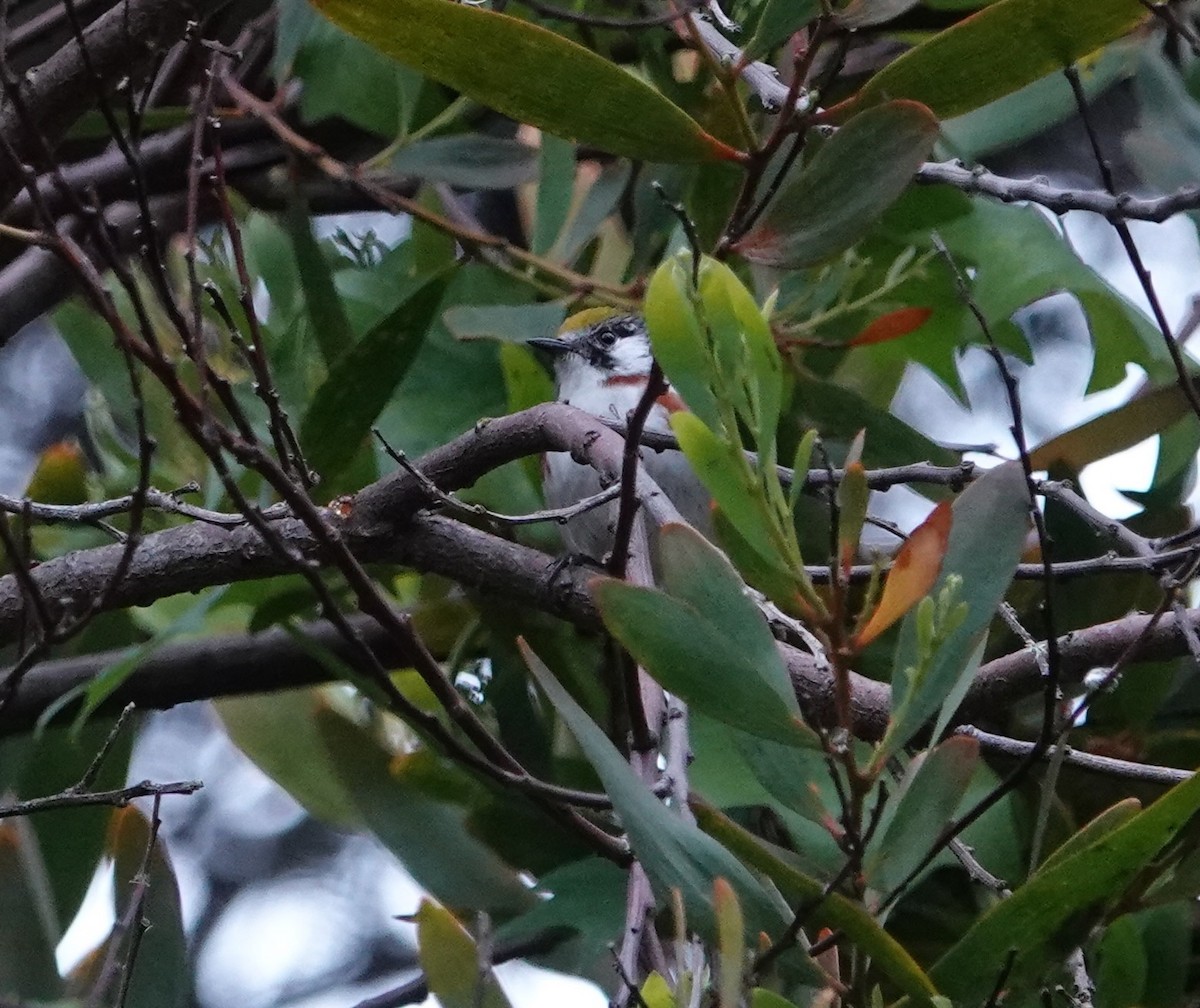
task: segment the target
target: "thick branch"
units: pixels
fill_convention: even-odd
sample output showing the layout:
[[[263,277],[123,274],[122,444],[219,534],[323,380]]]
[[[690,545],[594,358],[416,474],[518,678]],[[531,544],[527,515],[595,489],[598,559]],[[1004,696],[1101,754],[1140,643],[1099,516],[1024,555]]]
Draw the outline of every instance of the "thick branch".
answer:
[[[556,558],[426,510],[429,492],[413,474],[403,471],[384,478],[338,506],[337,526],[362,561],[395,563],[443,575],[481,592],[502,593],[507,599],[562,617],[587,630],[600,626],[588,587],[592,571],[562,568]],[[282,630],[263,635],[165,647],[147,661],[112,702],[157,707],[230,692],[263,691],[322,680],[329,674],[311,661],[298,658]],[[229,528],[193,522],[150,535],[138,544],[124,581],[107,595],[111,609],[148,604],[159,598],[241,580],[260,579],[290,572],[290,566],[249,526]],[[548,404],[491,421],[425,456],[418,468],[444,490],[462,487],[505,462],[543,450],[568,450],[612,480],[619,473],[623,441],[596,418],[563,405]],[[111,544],[46,561],[29,572],[42,593],[51,618],[58,619],[102,596],[122,557],[122,546]],[[0,719],[0,734],[24,729],[54,700],[114,657],[93,656],[43,664],[27,675]],[[974,721],[1040,689],[1040,674],[1032,651],[1024,650],[983,665],[956,721]],[[1087,669],[1114,661],[1145,628],[1149,616],[1137,615],[1063,636],[1060,643],[1064,676],[1077,681]],[[827,723],[832,718],[832,683],[827,671],[802,651],[780,645],[805,711]],[[886,727],[891,695],[887,685],[855,676],[853,683],[853,720],[857,734],[877,739]],[[23,595],[14,575],[0,578],[0,642],[16,641],[25,620]],[[1140,658],[1159,659],[1186,654],[1187,645],[1176,615],[1166,615],[1147,638]],[[287,546],[306,559],[321,563],[321,550],[302,521],[281,518],[270,525]],[[372,647],[391,647],[365,618],[358,626]],[[654,498],[659,520],[670,517],[669,505]],[[1190,610],[1184,617],[1200,628],[1200,611]],[[399,656],[380,651],[385,665]]]
[[[31,121],[29,130],[19,109],[9,100],[0,101],[0,131],[23,160],[36,164],[41,160],[43,141],[55,146],[75,120],[98,100],[96,74],[103,89],[110,91],[124,80],[134,84],[152,65],[155,54],[166,45],[183,37],[190,23],[198,21],[222,7],[228,0],[181,0],[167,3],[160,0],[122,0],[85,29],[83,41],[88,57],[85,61],[80,40],[73,39],[38,67],[35,73],[20,78],[22,99]],[[0,176],[0,208],[8,205],[22,184],[15,172]]]

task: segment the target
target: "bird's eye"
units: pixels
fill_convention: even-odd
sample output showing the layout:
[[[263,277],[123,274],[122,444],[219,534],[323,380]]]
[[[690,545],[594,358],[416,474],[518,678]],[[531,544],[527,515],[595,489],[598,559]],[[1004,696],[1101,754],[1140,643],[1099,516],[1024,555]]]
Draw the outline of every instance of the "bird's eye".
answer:
[[[597,335],[597,341],[602,348],[611,348],[617,341],[617,335],[610,330],[605,330]]]

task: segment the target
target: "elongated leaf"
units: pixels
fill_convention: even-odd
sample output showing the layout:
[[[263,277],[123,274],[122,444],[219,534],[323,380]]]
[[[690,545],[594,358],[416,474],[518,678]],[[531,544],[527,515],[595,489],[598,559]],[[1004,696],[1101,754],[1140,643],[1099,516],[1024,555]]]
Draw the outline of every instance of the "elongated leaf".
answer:
[[[713,883],[723,877],[737,893],[750,937],[756,937],[759,931],[777,935],[784,922],[780,910],[751,873],[718,842],[665,807],[636,776],[610,741],[522,640],[522,652],[535,680],[557,709],[600,777],[627,832],[632,849],[646,871],[657,899],[665,906],[670,904],[672,890],[679,890],[686,909],[688,926],[711,938],[717,933],[713,902]]]
[[[314,715],[322,701],[316,689],[275,690],[272,694],[222,698],[216,702],[217,711],[231,739],[257,766],[296,799],[310,814],[332,825],[351,826],[358,822],[357,812],[336,775],[321,745]]]
[[[693,799],[693,807],[701,827],[721,841],[731,851],[748,864],[771,879],[790,902],[803,901],[812,906],[809,918],[814,926],[843,931],[852,941],[872,957],[875,966],[887,975],[897,986],[922,1004],[937,993],[932,982],[903,947],[882,928],[862,907],[837,893],[826,893],[824,884],[804,874],[777,856],[769,844],[750,833],[712,807]]]
[[[737,152],[704,131],[694,120],[643,81],[578,44],[537,25],[489,10],[437,0],[314,0],[317,8],[342,28],[403,63],[515,119],[578,142],[632,158],[661,162],[687,162],[738,158]]]
[[[759,222],[734,246],[737,251],[751,261],[779,267],[796,268],[817,263],[841,253],[856,243],[907,187],[918,167],[927,159],[938,134],[938,123],[929,110],[917,102],[897,100],[855,116],[824,144],[804,169],[790,174]]]
[[[644,311],[649,336],[655,356],[667,377],[693,413],[710,429],[719,428],[719,412],[712,392],[715,376],[707,338],[698,318],[691,288],[691,260],[689,255],[681,254],[664,261],[654,273],[647,288]]]
[[[747,593],[747,587],[725,555],[694,529],[687,525],[669,524],[662,529],[659,542],[662,587],[667,593],[691,605],[757,669],[757,675],[778,697],[789,712],[799,716],[800,708],[775,640],[762,614]]]
[[[516,187],[532,180],[536,172],[536,150],[517,140],[477,134],[460,134],[429,139],[401,148],[392,159],[391,167],[395,173],[472,189],[506,189]]]
[[[352,461],[356,450],[406,374],[432,321],[445,289],[447,279],[443,275],[427,282],[334,362],[325,381],[315,394],[301,427],[301,436],[309,464],[328,482]]]
[[[737,1008],[742,984],[742,971],[745,952],[745,932],[744,923],[735,892],[725,879],[719,878],[714,881],[714,904],[718,927],[719,984],[717,1005],[721,1008]]]
[[[390,766],[389,756],[367,732],[327,709],[317,713],[317,725],[327,756],[363,822],[400,861],[419,884],[446,905],[470,910],[479,909],[505,914],[525,909],[537,900],[500,858],[468,832],[465,826],[466,809],[433,796]]]
[[[1176,383],[1149,391],[1109,411],[1051,438],[1031,452],[1031,464],[1040,469],[1062,464],[1078,472],[1090,463],[1129,448],[1150,437],[1163,432],[1175,422],[1191,411],[1186,396]]]
[[[966,606],[965,615],[939,647],[920,683],[907,682],[907,670],[915,667],[918,654],[917,612],[908,613],[897,645],[893,691],[893,716],[882,752],[895,752],[937,711],[946,697],[952,694],[967,670],[1012,580],[1029,527],[1028,494],[1024,475],[1018,462],[1009,462],[988,471],[954,502],[952,527],[941,574],[931,594],[939,594],[951,576],[961,581],[957,599]]]
[[[760,673],[755,664],[698,609],[665,593],[611,579],[598,582],[593,592],[607,627],[656,681],[700,711],[727,724],[763,738],[794,745],[816,745],[815,735],[804,725],[799,716]]]
[[[461,340],[491,339],[522,344],[535,337],[553,337],[562,325],[565,313],[561,305],[553,302],[535,304],[455,305],[443,313],[443,321],[450,333]]]
[[[904,54],[868,81],[859,94],[845,104],[847,110],[889,99],[905,98],[924,103],[941,119],[964,114],[1076,61],[1130,31],[1148,15],[1145,7],[1135,0],[1001,0]]]
[[[300,281],[300,287],[316,342],[326,365],[330,365],[353,346],[354,336],[341,299],[335,287],[332,269],[321,244],[313,234],[311,222],[304,206],[294,201],[286,215]]]
[[[743,48],[746,59],[759,58],[816,17],[820,12],[819,0],[767,0],[760,15],[753,35]]]
[[[897,554],[887,577],[879,603],[867,623],[854,639],[854,647],[865,647],[898,620],[931,591],[938,577],[948,546],[952,521],[952,510],[948,502],[940,502],[922,524],[915,529]]]
[[[774,557],[776,553],[769,530],[769,522],[761,496],[744,482],[735,455],[742,448],[720,439],[695,413],[679,411],[671,415],[672,430],[695,473],[725,516],[748,546],[768,560]]]
[[[419,957],[431,992],[445,1008],[509,1008],[510,1004],[490,970],[481,971],[477,947],[470,935],[448,910],[424,898],[415,916],[417,927]]]
[[[902,337],[921,327],[932,316],[932,309],[925,307],[906,307],[888,313],[875,319],[854,337],[847,341],[847,346],[863,346],[886,342]]]
[[[1009,987],[1035,980],[1043,968],[1082,939],[1102,909],[1113,902],[1200,809],[1200,773],[1179,784],[1138,816],[1098,839],[1084,849],[1038,873],[1009,898],[993,906],[936,964],[931,972],[941,991],[955,1003],[978,1003],[986,999],[1002,969],[1006,972]]]
[[[909,768],[900,792],[895,796],[870,845],[864,865],[864,873],[871,888],[884,895],[905,878],[927,853],[930,845],[954,814],[966,793],[978,762],[979,748],[977,741],[965,736],[954,736],[925,754]]]
[[[1051,870],[1062,861],[1077,854],[1135,817],[1142,809],[1141,803],[1135,798],[1125,798],[1101,812],[1073,834],[1048,856],[1038,868],[1039,872]]]

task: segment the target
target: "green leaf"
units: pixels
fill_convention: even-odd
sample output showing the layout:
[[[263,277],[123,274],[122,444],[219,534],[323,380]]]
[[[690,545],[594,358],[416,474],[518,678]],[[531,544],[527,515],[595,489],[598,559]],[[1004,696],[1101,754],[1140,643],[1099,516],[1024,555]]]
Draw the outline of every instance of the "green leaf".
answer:
[[[744,922],[735,892],[725,879],[717,878],[714,882],[714,905],[717,922],[718,994],[717,1005],[721,1008],[737,1008],[743,980],[743,963],[746,950]]]
[[[876,893],[886,895],[908,875],[928,852],[930,845],[955,813],[967,791],[978,761],[979,747],[977,740],[964,736],[954,736],[915,759],[909,766],[899,791],[891,800],[868,849],[863,869],[867,882]]]
[[[362,821],[399,860],[418,883],[446,905],[464,910],[483,909],[502,916],[529,908],[536,898],[521,882],[518,875],[467,830],[465,807],[434,797],[405,775],[401,764],[393,768],[390,755],[367,732],[326,708],[317,712],[316,722],[327,757]]]
[[[301,425],[301,439],[310,465],[328,483],[352,461],[356,450],[406,374],[431,323],[445,291],[447,277],[443,275],[428,281],[334,362],[325,381],[315,394]]]
[[[492,339],[504,342],[521,343],[537,337],[554,337],[564,320],[566,314],[560,304],[549,302],[545,303],[514,305],[503,304],[487,305],[454,305],[443,312],[443,322],[452,335],[461,340]]]
[[[761,612],[748,595],[746,586],[723,552],[717,548],[690,526],[669,524],[663,528],[659,539],[660,575],[663,591],[691,605],[757,670],[756,674],[775,694],[789,712],[799,716],[800,708],[775,640]]]
[[[1096,948],[1094,976],[1097,1008],[1131,1008],[1142,1003],[1147,976],[1147,958],[1140,931],[1130,915],[1123,915],[1111,923]]]
[[[562,717],[602,781],[627,832],[632,849],[648,875],[657,900],[664,906],[670,905],[672,889],[680,892],[686,909],[688,926],[712,938],[717,933],[713,905],[713,883],[718,877],[729,881],[738,895],[750,937],[756,937],[759,931],[775,934],[784,926],[781,911],[750,872],[718,842],[665,807],[636,775],[610,741],[522,640],[522,651],[533,676]]]
[[[721,440],[695,413],[680,411],[671,415],[671,429],[697,477],[708,491],[717,505],[748,546],[768,560],[777,555],[764,500],[755,487],[747,486],[735,454],[741,451],[740,447]]]
[[[762,988],[755,988],[751,993],[751,1008],[798,1008],[795,1004],[775,992]]]
[[[583,973],[592,969],[598,960],[607,958],[614,934],[619,933],[624,921],[627,874],[624,869],[604,859],[589,857],[584,860],[569,863],[539,878],[537,889],[540,899],[531,909],[498,927],[495,936],[497,944],[514,942],[565,928],[575,934],[575,938],[557,947],[545,964],[568,972]]]
[[[717,367],[726,374],[743,375],[749,401],[745,414],[758,420],[753,434],[759,453],[772,453],[782,405],[783,381],[782,363],[769,326],[752,295],[728,265],[706,257],[701,266],[699,292],[702,310],[713,340]]]
[[[272,694],[221,698],[214,703],[218,714],[233,743],[266,774],[292,796],[313,816],[329,824],[346,827],[359,824],[357,810],[347,795],[322,745],[315,718],[316,712],[324,702],[318,689],[275,690]]]
[[[704,131],[697,123],[645,82],[578,44],[537,25],[493,11],[436,0],[315,0],[315,6],[342,28],[416,70],[512,118],[577,142],[631,158],[660,162],[687,162],[738,158],[738,153]]]
[[[986,999],[1001,971],[1008,969],[1009,988],[1018,988],[1022,982],[1035,982],[1042,970],[1081,940],[1105,907],[1113,904],[1200,809],[1200,773],[1174,787],[1146,810],[1077,853],[1036,874],[1008,898],[992,907],[933,967],[932,975],[942,991],[956,1003],[974,1003]]]
[[[530,182],[536,175],[536,150],[518,140],[478,134],[459,134],[422,140],[402,148],[391,159],[391,168],[394,173],[471,189],[508,189]]]
[[[814,926],[840,930],[873,959],[875,965],[902,990],[922,1003],[937,992],[933,984],[904,948],[893,938],[858,904],[837,893],[827,893],[823,883],[804,874],[777,856],[771,845],[748,832],[712,807],[693,800],[693,807],[701,828],[714,836],[741,859],[773,881],[790,903],[803,902],[811,905],[808,918]]]
[[[1073,856],[1133,818],[1140,812],[1142,807],[1138,799],[1130,797],[1123,799],[1098,814],[1081,828],[1074,833],[1047,857],[1038,868],[1038,872],[1049,870],[1068,858]]]
[[[744,47],[744,59],[759,59],[820,14],[820,0],[767,0],[758,19],[753,35]]]
[[[907,187],[918,167],[927,159],[938,135],[938,123],[929,110],[917,102],[897,101],[864,111],[838,130],[802,169],[789,174],[778,194],[752,229],[734,245],[735,250],[753,262],[787,268],[797,268],[827,260],[856,244]]]
[[[1120,452],[1164,431],[1192,410],[1179,384],[1171,384],[1148,391],[1107,412],[1059,434],[1031,451],[1031,464],[1041,470],[1064,465],[1077,473],[1093,462]]]
[[[903,676],[917,664],[919,611],[910,612],[903,622],[894,665],[892,720],[879,756],[897,751],[938,709],[963,677],[1011,583],[1029,528],[1029,498],[1024,474],[1018,462],[1007,462],[988,471],[955,499],[949,543],[940,576],[930,595],[935,597],[946,587],[948,578],[962,579],[957,599],[966,606],[965,616],[937,650],[921,682],[909,683]]]
[[[304,207],[294,201],[289,208],[287,219],[302,291],[311,327],[325,363],[331,365],[354,345],[354,336],[341,299],[334,285],[332,266],[321,244],[312,233],[310,219]]]
[[[691,256],[681,253],[664,261],[655,271],[648,285],[644,306],[644,315],[653,351],[666,376],[690,409],[709,429],[718,429],[720,425],[719,412],[712,390],[715,378],[707,337],[697,315],[691,284]]]
[[[573,144],[554,136],[543,136],[539,164],[536,210],[531,250],[543,256],[553,247],[568,220],[574,196],[576,173],[575,149]]]
[[[292,47],[298,46],[292,71],[305,83],[300,95],[301,114],[306,122],[314,123],[324,119],[340,118],[387,139],[407,133],[424,82],[420,76],[407,67],[396,64],[362,41],[346,34],[322,19],[314,16],[298,27],[304,38],[287,40]],[[344,72],[351,66],[354,73]],[[301,7],[311,10],[306,2]]]
[[[509,1003],[490,969],[481,969],[478,949],[472,937],[447,909],[423,898],[416,914],[419,959],[431,993],[444,1008],[509,1008]]]
[[[592,589],[606,626],[656,681],[700,712],[756,736],[791,745],[816,745],[816,737],[801,721],[792,696],[790,704],[779,695],[772,682],[763,676],[756,663],[741,651],[703,611],[662,592],[606,578]]]
[[[1061,70],[1135,28],[1149,14],[1137,0],[1091,0],[1086,4],[1071,0],[1002,0],[953,26],[899,57],[868,81],[862,90],[842,106],[848,110],[891,99],[910,99],[927,105],[940,119],[964,114],[1057,70]]]

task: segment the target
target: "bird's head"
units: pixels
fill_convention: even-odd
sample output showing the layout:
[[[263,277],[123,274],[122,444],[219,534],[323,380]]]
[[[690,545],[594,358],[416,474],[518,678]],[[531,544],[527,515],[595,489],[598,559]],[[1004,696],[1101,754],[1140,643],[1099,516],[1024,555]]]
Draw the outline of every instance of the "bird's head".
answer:
[[[644,381],[649,376],[652,359],[650,345],[644,320],[636,315],[619,313],[607,308],[585,310],[569,317],[562,326],[557,337],[531,339],[529,343],[553,355],[560,398],[569,399],[583,391],[606,386],[630,384]]]

